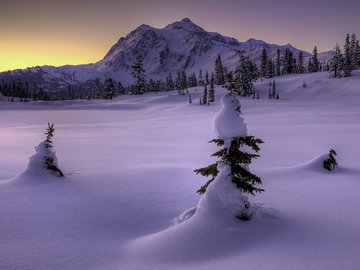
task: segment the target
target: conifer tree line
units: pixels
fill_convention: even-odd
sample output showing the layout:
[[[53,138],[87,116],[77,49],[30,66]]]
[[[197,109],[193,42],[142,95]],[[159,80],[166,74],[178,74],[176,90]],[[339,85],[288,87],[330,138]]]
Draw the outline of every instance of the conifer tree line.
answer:
[[[296,58],[292,52],[288,47],[283,51],[277,48],[275,59],[272,59],[268,54],[266,48],[263,48],[260,60],[259,77],[268,78],[272,78],[276,76],[286,75],[291,74],[302,74],[307,72],[311,73],[316,72],[327,70],[328,66],[319,62],[318,56],[317,47],[315,46],[307,64],[305,64],[304,53],[303,51],[300,51]]]
[[[347,34],[345,40],[344,48],[343,49],[343,54],[338,44],[337,43],[334,49],[334,55],[330,61],[330,65],[329,70],[331,77],[338,78],[343,77],[347,77],[351,76],[352,71],[360,68],[360,48],[359,41],[355,34]]]
[[[21,101],[26,102],[30,100],[46,100],[103,99],[111,99],[124,94],[133,94],[137,95],[149,92],[161,92],[177,90],[180,95],[186,94],[189,88],[210,85],[212,80],[216,85],[224,85],[229,77],[234,81],[239,95],[245,96],[254,95],[253,82],[259,78],[272,78],[276,76],[291,74],[299,74],[310,72],[329,71],[332,77],[350,77],[353,70],[360,68],[360,48],[359,41],[355,34],[347,34],[343,50],[339,45],[335,46],[333,56],[329,63],[320,63],[317,46],[313,49],[311,57],[305,62],[304,52],[300,51],[296,57],[288,47],[283,50],[277,49],[275,55],[270,56],[266,47],[262,49],[259,68],[244,52],[237,52],[238,62],[234,70],[228,71],[227,67],[223,65],[221,55],[217,53],[212,70],[201,69],[197,72],[186,73],[186,69],[180,69],[174,74],[168,73],[163,80],[155,80],[151,78],[147,80],[142,56],[137,56],[130,68],[134,83],[125,86],[120,82],[109,77],[104,79],[97,78],[83,83],[62,85],[61,90],[50,92],[44,89],[40,82],[30,79],[15,78],[2,76],[0,84],[0,92],[11,101]],[[211,90],[207,89],[208,95],[212,94]],[[212,72],[214,77],[213,81]]]

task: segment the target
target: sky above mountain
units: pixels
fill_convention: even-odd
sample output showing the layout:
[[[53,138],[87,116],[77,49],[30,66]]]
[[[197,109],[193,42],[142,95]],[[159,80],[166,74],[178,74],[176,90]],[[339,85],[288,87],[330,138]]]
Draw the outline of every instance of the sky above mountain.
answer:
[[[118,39],[142,24],[148,24],[155,27],[162,28],[168,24],[186,17],[206,30],[237,38],[240,42],[252,38],[260,39],[270,43],[283,44],[290,43],[296,47],[309,52],[316,44],[320,51],[331,50],[337,42],[342,43],[347,33],[355,33],[359,38],[360,34],[360,17],[357,12],[360,8],[360,2],[352,0],[305,0],[299,1],[277,0],[184,0],[180,1],[170,0],[64,0],[60,1],[46,0],[12,0],[1,4],[0,13],[0,31],[1,35],[0,50],[0,71],[39,65],[52,65],[77,64],[95,62],[101,59]]]

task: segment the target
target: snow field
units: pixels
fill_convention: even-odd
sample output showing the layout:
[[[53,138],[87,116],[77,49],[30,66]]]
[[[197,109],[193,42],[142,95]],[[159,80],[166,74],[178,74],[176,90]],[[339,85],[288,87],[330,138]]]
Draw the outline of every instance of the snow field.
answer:
[[[216,103],[209,106],[198,106],[197,101],[203,88],[191,89],[193,104],[189,105],[187,98],[167,93],[120,97],[116,101],[68,102],[21,104],[0,103],[0,269],[252,269],[358,269],[360,260],[357,254],[360,247],[360,195],[360,167],[358,163],[360,124],[359,90],[360,74],[356,71],[350,79],[331,79],[324,73],[275,78],[280,100],[267,100],[269,81],[258,82],[256,88],[260,95],[260,100],[240,99],[248,133],[264,140],[259,158],[251,165],[251,170],[262,178],[264,192],[248,199],[258,206],[258,213],[253,220],[246,222],[230,219],[221,209],[207,208],[179,224],[173,224],[184,211],[197,205],[200,198],[195,192],[206,180],[191,171],[215,161],[209,156],[216,150],[215,146],[206,142],[216,137],[212,127],[215,114],[220,110],[219,100],[225,90],[217,89]],[[43,133],[48,122],[55,122],[54,145],[60,167],[67,176],[63,179],[49,174],[40,182],[38,176],[20,173],[25,170],[36,145],[44,139]],[[333,147],[338,153],[339,168],[332,173],[321,169],[322,155],[327,153]],[[307,88],[301,87],[304,80],[309,84]]]

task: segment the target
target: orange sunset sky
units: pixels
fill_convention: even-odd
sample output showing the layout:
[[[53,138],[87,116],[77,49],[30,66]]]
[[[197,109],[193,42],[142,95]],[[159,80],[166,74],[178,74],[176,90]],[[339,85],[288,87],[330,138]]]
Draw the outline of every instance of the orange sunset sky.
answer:
[[[348,0],[339,1],[329,0],[306,0],[300,1],[278,0],[184,0],[180,1],[166,0],[134,0],[128,1],[102,0],[79,0],[75,1],[65,0],[60,1],[42,0],[13,0],[1,4],[0,13],[0,71],[29,67],[39,65],[51,65],[58,66],[68,64],[81,64],[95,62],[103,58],[112,45],[120,38],[143,23],[160,28],[168,24],[186,17],[206,30],[237,38],[240,41],[245,41],[249,38],[261,39],[269,43],[283,44],[290,43],[297,48],[311,52],[312,48],[317,45],[320,51],[332,50],[336,42],[343,43],[346,33],[355,33],[359,38],[360,30],[360,2]]]

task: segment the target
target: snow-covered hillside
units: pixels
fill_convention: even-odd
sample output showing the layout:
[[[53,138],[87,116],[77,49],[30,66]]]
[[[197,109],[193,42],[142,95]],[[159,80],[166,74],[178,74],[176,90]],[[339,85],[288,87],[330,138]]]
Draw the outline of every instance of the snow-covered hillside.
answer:
[[[202,28],[196,25],[189,19],[186,18],[171,24],[162,29],[158,29],[147,25],[142,25],[120,40],[113,46],[104,59],[95,64],[96,69],[105,71],[111,76],[119,80],[127,82],[126,73],[131,80],[130,68],[135,61],[137,54],[143,55],[145,69],[149,78],[163,79],[169,73],[176,74],[177,71],[185,69],[189,73],[193,72],[198,73],[200,69],[212,71],[214,70],[214,63],[219,52],[223,60],[223,64],[229,69],[233,69],[239,59],[236,55],[236,51],[245,51],[255,62],[259,63],[262,49],[266,48],[270,56],[275,59],[277,48],[284,52],[287,47],[294,53],[295,58],[300,51],[289,44],[281,46],[267,43],[260,40],[250,39],[245,42],[240,42],[233,38],[226,37],[216,33],[206,31]],[[303,56],[309,56],[310,54],[305,52]]]
[[[198,204],[200,197],[195,191],[207,180],[193,173],[194,169],[202,167],[214,161],[210,156],[217,149],[207,141],[215,138],[213,119],[220,109],[219,99],[226,91],[217,87],[216,102],[208,106],[199,106],[197,101],[202,92],[201,88],[189,90],[194,102],[188,105],[188,96],[179,96],[174,93],[155,93],[138,96],[122,96],[113,101],[79,101],[14,103],[2,102],[0,108],[0,269],[79,269],[247,269],[252,270],[275,269],[332,269],[358,270],[360,263],[360,215],[358,210],[360,203],[360,166],[358,161],[360,125],[360,72],[356,71],[351,78],[330,79],[328,73],[318,73],[275,78],[280,100],[268,99],[269,81],[257,82],[256,87],[261,99],[239,98],[248,133],[264,140],[259,158],[251,166],[251,170],[262,178],[264,193],[248,198],[262,210],[252,220],[245,222],[229,218],[213,207],[211,211],[203,211],[184,221],[183,213],[194,214],[190,209]],[[55,122],[54,144],[59,165],[65,174],[65,178],[57,178],[50,174],[39,176],[26,172],[30,156],[34,155],[34,147],[44,140],[44,133],[48,122]],[[322,160],[331,147],[337,151],[339,167],[333,173],[322,169]],[[304,80],[308,87],[302,87]]]

